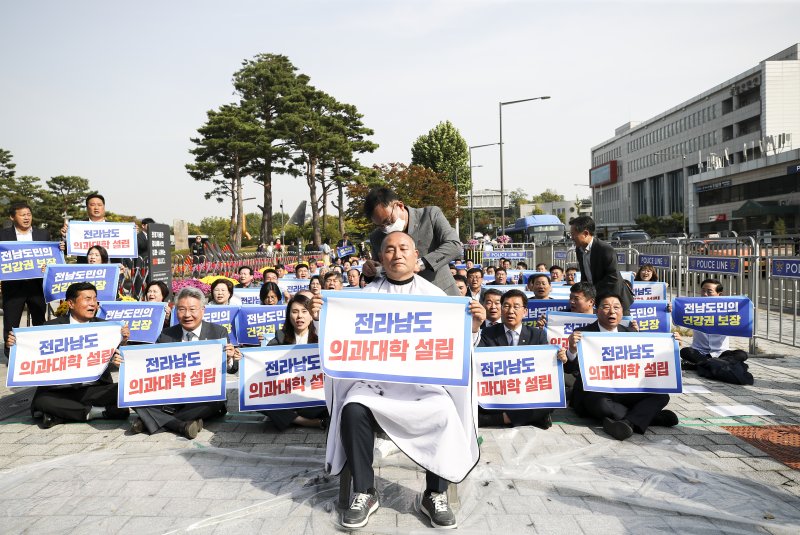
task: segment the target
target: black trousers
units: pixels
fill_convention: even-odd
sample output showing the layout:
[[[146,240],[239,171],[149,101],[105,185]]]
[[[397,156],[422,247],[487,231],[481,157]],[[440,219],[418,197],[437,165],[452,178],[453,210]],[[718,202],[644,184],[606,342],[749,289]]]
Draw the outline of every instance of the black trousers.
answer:
[[[31,410],[46,413],[70,421],[85,421],[92,406],[103,407],[108,411],[123,413],[128,409],[119,409],[117,405],[118,387],[117,383],[84,386],[56,388],[52,387],[38,387],[35,392],[31,403]]]
[[[13,329],[19,327],[25,305],[27,304],[31,317],[32,324],[37,327],[45,322],[46,305],[42,287],[42,279],[30,279],[19,281],[6,281],[2,283],[3,303],[3,343],[7,340],[9,332]],[[5,354],[9,355],[9,347],[5,346]]]
[[[353,403],[347,403],[342,410],[340,426],[340,432],[348,465],[353,477],[353,492],[364,493],[375,486],[374,479],[373,461],[374,433],[380,429],[370,409],[361,404]],[[426,491],[445,492],[448,487],[448,481],[431,472],[426,470]],[[445,456],[448,452],[442,452]]]
[[[138,407],[134,410],[142,421],[148,433],[152,434],[163,428],[176,433],[180,434],[186,422],[198,419],[210,419],[223,416],[227,413],[226,403],[221,401],[207,402],[161,406]]]
[[[631,393],[621,394],[583,391],[581,381],[575,383],[576,393],[580,390],[575,408],[578,413],[597,419],[608,417],[614,420],[626,420],[630,422],[635,432],[642,434],[646,431],[653,419],[669,402],[669,395],[644,393],[638,394]]]
[[[692,347],[685,347],[680,350],[680,355],[682,359],[696,365],[703,361],[714,357],[710,354],[705,354]],[[747,360],[747,353],[742,350],[725,350],[719,356],[719,358],[726,356],[732,356],[739,360],[743,361]]]
[[[547,417],[553,413],[553,409],[532,409],[504,410],[484,409],[480,407],[478,409],[480,413],[493,414],[501,414],[505,412],[511,421],[511,425],[515,427],[525,425],[536,425],[544,422]]]
[[[280,431],[282,431],[290,427],[297,416],[301,416],[308,419],[322,419],[328,416],[327,408],[324,406],[319,407],[314,407],[294,409],[282,409],[259,411],[262,414],[268,416],[276,428]]]

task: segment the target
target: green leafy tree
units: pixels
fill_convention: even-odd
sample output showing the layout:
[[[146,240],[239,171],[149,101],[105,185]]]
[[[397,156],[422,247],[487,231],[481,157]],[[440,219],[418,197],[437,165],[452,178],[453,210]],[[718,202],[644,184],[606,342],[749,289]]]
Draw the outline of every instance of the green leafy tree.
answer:
[[[549,188],[543,192],[538,195],[536,195],[532,198],[532,202],[536,203],[560,202],[565,200],[564,196]]]
[[[52,239],[60,238],[60,230],[65,220],[72,219],[82,220],[86,219],[85,206],[85,198],[91,193],[97,193],[90,189],[88,180],[78,176],[65,176],[61,175],[53,177],[46,181],[46,188],[42,192],[41,198],[42,202],[37,211],[38,218],[45,223]]]
[[[292,148],[288,141],[288,133],[299,120],[297,113],[304,105],[304,89],[308,82],[308,76],[296,73],[296,68],[286,56],[271,54],[259,54],[252,59],[244,61],[240,70],[235,73],[233,79],[234,87],[241,97],[241,106],[254,116],[259,128],[256,140],[255,155],[251,165],[251,175],[263,188],[263,212],[258,234],[266,241],[273,235],[272,190],[272,182],[274,174],[289,174],[296,177],[298,173],[293,164]]]
[[[411,148],[412,158],[411,165],[420,165],[436,171],[452,182],[457,178],[458,192],[462,193],[470,191],[471,184],[468,161],[469,161],[468,145],[456,127],[448,120],[440,123],[426,134],[418,137]]]
[[[39,178],[31,176],[16,176],[16,164],[12,161],[13,155],[8,151],[0,148],[0,201],[7,203],[26,201],[32,204],[38,204],[42,202],[43,189]]]

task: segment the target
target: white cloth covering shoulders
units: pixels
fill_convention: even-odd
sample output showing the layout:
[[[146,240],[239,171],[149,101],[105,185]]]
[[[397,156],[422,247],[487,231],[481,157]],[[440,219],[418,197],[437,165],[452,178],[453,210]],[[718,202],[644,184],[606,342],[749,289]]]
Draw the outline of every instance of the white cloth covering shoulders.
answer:
[[[456,482],[463,480],[478,462],[479,452],[475,425],[477,408],[471,380],[469,387],[457,387],[348,380],[326,378],[325,389],[327,406],[331,415],[326,454],[326,470],[333,475],[340,473],[346,461],[340,433],[340,417],[342,408],[349,403],[359,403],[369,408],[380,426],[397,447],[422,467],[449,481]],[[416,275],[411,283],[395,284],[382,277],[367,286],[361,291],[375,293],[445,296],[443,291],[426,280]]]

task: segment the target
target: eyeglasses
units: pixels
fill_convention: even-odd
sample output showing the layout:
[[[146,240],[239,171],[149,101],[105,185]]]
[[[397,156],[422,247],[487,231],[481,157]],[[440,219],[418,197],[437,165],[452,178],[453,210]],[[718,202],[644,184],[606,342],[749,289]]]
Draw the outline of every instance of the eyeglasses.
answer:
[[[604,312],[608,312],[612,311],[616,312],[620,312],[624,309],[621,306],[617,305],[613,306],[609,305],[603,305],[598,308]]]
[[[380,222],[379,222],[378,226],[380,226],[384,227],[392,225],[394,222],[393,218],[394,210],[397,205],[394,203],[392,203],[391,208],[389,212],[389,216],[384,220]]]
[[[187,313],[194,314],[198,313],[201,310],[198,308],[191,307],[193,308],[178,307],[177,310],[178,313],[181,314]]]
[[[515,305],[506,304],[502,305],[502,310],[507,311],[514,310],[515,312],[518,311],[522,310],[527,307],[525,307],[521,305]]]

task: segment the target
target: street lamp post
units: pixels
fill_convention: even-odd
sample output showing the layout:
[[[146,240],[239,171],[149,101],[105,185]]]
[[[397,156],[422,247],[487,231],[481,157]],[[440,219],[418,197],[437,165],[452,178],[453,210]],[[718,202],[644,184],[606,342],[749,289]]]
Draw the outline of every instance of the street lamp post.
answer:
[[[474,237],[475,232],[474,215],[474,184],[472,174],[472,167],[482,167],[481,165],[473,166],[472,163],[472,158],[471,154],[473,149],[492,146],[496,145],[500,145],[500,143],[487,143],[489,144],[484,144],[473,146],[468,147],[469,153],[470,179],[470,201],[471,223],[471,237]]]
[[[499,102],[499,135],[500,157],[500,192],[501,224],[501,228],[504,234],[505,228],[505,218],[504,195],[503,155],[503,140],[502,117],[502,112],[503,106],[508,105],[537,100],[546,100],[552,98],[549,96],[542,96],[505,102]]]

